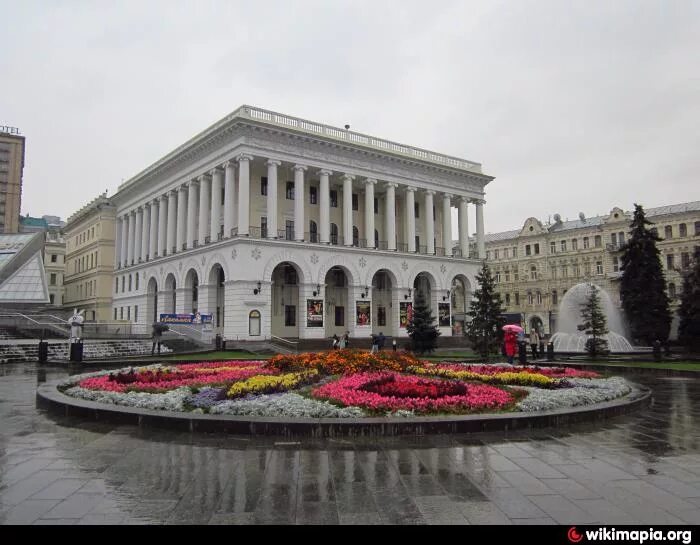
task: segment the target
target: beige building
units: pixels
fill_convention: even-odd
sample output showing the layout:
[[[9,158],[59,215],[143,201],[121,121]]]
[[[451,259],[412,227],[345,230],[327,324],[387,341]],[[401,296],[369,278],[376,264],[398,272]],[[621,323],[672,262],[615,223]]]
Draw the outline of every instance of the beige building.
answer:
[[[64,282],[65,268],[66,246],[65,239],[62,233],[56,230],[50,230],[45,233],[44,258],[44,267],[49,293],[50,304],[60,308],[64,303]]]
[[[84,309],[86,320],[103,322],[111,320],[113,274],[115,261],[115,232],[116,208],[105,195],[101,195],[69,217],[64,228],[64,237],[66,242],[64,288],[64,308],[71,310],[75,308]]]
[[[621,255],[620,249],[627,239],[632,214],[615,206],[608,215],[586,218],[582,212],[576,220],[563,222],[557,213],[553,223],[544,224],[536,218],[528,218],[521,229],[486,235],[486,259],[493,273],[507,314],[521,314],[521,322],[528,332],[533,326],[550,335],[556,328],[558,307],[565,292],[576,284],[590,281],[607,291],[615,305],[620,305],[619,286]],[[700,245],[700,201],[645,209],[646,217],[652,222],[662,240],[658,245],[674,313],[678,308],[680,291],[682,287],[681,271],[690,265],[694,248]],[[677,317],[670,333],[674,338],[677,330]]]
[[[20,135],[17,128],[5,126],[0,126],[0,233],[10,234],[19,232],[19,222],[21,206],[21,197],[25,150],[25,137]]]

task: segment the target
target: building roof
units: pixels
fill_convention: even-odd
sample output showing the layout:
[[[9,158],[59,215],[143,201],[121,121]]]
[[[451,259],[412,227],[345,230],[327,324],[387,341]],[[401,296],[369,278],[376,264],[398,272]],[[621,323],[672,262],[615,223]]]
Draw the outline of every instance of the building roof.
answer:
[[[33,303],[44,304],[49,302],[49,296],[41,254],[43,247],[44,234],[40,233],[29,233],[25,234],[0,235],[0,304],[22,304]]]
[[[27,216],[21,216],[19,221],[21,225],[28,227],[38,227],[48,229],[48,225],[47,221],[43,218],[39,218]]]
[[[594,217],[556,222],[551,224],[544,224],[549,233],[568,231],[585,228],[596,227],[601,225],[607,216],[594,216]],[[645,209],[646,218],[650,218],[687,212],[700,212],[700,201],[692,201],[690,202],[663,206],[650,208]],[[485,235],[485,243],[504,241],[517,238],[523,229],[512,230],[496,233],[489,233]]]

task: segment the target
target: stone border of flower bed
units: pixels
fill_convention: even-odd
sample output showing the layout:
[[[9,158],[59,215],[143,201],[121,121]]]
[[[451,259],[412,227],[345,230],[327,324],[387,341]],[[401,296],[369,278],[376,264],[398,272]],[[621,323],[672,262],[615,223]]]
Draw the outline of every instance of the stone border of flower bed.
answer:
[[[317,419],[194,414],[190,412],[169,412],[103,404],[74,398],[61,393],[57,388],[62,379],[39,385],[36,395],[37,405],[55,414],[79,417],[94,421],[104,421],[150,428],[165,428],[179,431],[202,432],[219,432],[244,435],[299,436],[322,437],[420,435],[440,433],[466,433],[552,427],[562,427],[585,422],[594,422],[631,413],[648,405],[651,399],[651,391],[636,384],[633,391],[624,397],[607,402],[564,409],[545,411],[466,415],[398,417],[324,418]]]

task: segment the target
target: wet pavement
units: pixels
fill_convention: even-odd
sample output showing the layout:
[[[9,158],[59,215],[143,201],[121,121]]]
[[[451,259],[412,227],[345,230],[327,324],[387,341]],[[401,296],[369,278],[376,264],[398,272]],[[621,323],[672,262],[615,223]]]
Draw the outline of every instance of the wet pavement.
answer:
[[[38,383],[67,376],[67,370],[56,367],[39,368],[33,364],[0,364],[0,524],[248,524],[626,524],[700,524],[700,379],[640,376],[630,378],[654,389],[654,405],[632,416],[614,419],[599,425],[512,433],[361,439],[316,440],[177,433],[57,417],[36,409],[35,390]]]

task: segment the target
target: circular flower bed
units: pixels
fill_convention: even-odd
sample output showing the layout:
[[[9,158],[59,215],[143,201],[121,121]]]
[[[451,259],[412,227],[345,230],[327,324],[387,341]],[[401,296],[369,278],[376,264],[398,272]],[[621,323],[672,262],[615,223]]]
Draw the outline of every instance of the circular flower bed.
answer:
[[[372,353],[353,350],[276,356],[268,361],[232,361],[150,366],[92,373],[72,377],[58,387],[67,395],[96,402],[159,410],[238,415],[323,418],[327,417],[398,416],[516,411],[538,411],[607,401],[628,394],[632,387],[619,377],[603,378],[596,373],[566,368],[544,368],[529,366],[492,365],[467,365],[452,363],[431,363],[404,353]]]

